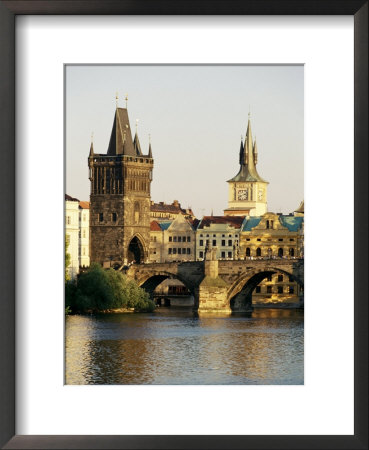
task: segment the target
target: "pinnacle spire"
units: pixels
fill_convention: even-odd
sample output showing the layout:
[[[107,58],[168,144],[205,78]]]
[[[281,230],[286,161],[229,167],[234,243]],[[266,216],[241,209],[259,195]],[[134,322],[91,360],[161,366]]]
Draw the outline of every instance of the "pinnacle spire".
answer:
[[[90,150],[90,154],[88,155],[92,156],[94,154],[93,139],[93,131],[91,134],[91,141]]]
[[[239,156],[239,163],[240,165],[244,164],[244,159],[245,155],[244,151],[243,138],[241,134],[241,140]]]
[[[152,153],[151,140],[151,136],[149,133],[149,150],[148,157],[151,158],[152,158]]]
[[[136,152],[137,156],[142,156],[142,152],[138,135],[138,119],[136,119],[136,130],[133,144]]]
[[[255,139],[253,149],[253,154],[255,166],[257,164],[258,152],[257,147],[256,136]]]

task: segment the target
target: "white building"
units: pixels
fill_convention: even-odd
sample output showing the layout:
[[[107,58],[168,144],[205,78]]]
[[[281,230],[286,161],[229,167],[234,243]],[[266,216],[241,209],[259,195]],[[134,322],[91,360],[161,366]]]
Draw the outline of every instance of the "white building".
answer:
[[[216,259],[239,259],[239,240],[242,227],[245,218],[241,216],[204,216],[197,227],[196,236],[196,260],[204,260],[206,249],[216,248]]]
[[[90,203],[86,201],[80,201],[79,204],[79,267],[89,267],[90,263],[89,250],[89,213]]]
[[[74,279],[79,272],[79,200],[70,196],[66,194],[65,197],[65,225],[66,241],[68,245],[67,251],[71,257],[70,264],[67,269],[71,279]]]

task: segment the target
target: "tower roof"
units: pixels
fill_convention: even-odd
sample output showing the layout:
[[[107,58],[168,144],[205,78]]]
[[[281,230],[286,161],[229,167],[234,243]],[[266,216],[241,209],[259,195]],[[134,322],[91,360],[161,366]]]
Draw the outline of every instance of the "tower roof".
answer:
[[[117,106],[116,110],[107,154],[112,156],[115,155],[119,155],[136,156],[136,152],[135,148],[133,144],[131,130],[129,122],[128,112],[126,108],[118,108]]]
[[[252,136],[251,125],[250,117],[249,117],[244,147],[240,149],[240,169],[236,176],[227,181],[230,182],[235,182],[258,181],[268,183],[263,179],[261,178],[257,171],[256,166],[256,162],[254,158],[254,152]]]

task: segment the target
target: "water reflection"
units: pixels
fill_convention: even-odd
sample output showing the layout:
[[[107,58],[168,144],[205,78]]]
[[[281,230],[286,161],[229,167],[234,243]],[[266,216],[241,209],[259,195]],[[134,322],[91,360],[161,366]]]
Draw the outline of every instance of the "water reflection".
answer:
[[[247,316],[236,316],[221,317],[217,316],[197,317],[190,311],[163,309],[153,314],[118,314],[95,316],[68,316],[66,322],[66,384],[303,384],[303,312],[294,310],[282,310],[274,309],[256,310]]]

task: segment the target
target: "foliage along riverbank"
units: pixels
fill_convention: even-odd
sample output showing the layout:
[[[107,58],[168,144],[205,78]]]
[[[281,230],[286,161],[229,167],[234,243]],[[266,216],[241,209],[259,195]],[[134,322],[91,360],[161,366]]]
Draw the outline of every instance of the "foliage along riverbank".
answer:
[[[76,281],[66,281],[65,286],[65,303],[66,313],[97,313],[118,311],[121,312],[152,312],[155,308],[154,302],[149,298],[149,294],[137,285],[133,280],[129,280],[125,275],[112,269],[103,269],[99,264],[94,264],[88,269],[79,275]]]

